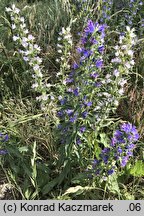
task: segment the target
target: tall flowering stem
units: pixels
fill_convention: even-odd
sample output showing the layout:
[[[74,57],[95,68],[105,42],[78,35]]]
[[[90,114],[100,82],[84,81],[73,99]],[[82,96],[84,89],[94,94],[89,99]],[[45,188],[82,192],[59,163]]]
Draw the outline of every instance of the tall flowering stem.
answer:
[[[95,135],[95,130],[96,126],[100,120],[100,113],[95,109],[98,104],[98,99],[94,96],[99,93],[101,88],[102,84],[101,80],[103,63],[104,45],[105,30],[106,26],[95,23],[94,24],[90,19],[81,38],[80,46],[76,48],[79,56],[79,60],[73,63],[71,72],[67,76],[63,82],[65,91],[64,90],[64,95],[60,95],[58,98],[59,100],[58,105],[59,109],[58,113],[57,113],[60,119],[60,124],[58,128],[60,132],[60,136],[62,137],[61,142],[67,146],[67,156],[69,151],[69,153],[73,152],[73,148],[77,148],[79,144],[83,142],[87,145],[89,141],[87,139],[87,135],[92,132],[93,133],[92,140]]]
[[[99,154],[100,148],[97,141],[99,132],[109,123],[109,116],[111,112],[116,110],[120,100],[124,94],[124,85],[126,84],[134,64],[133,53],[132,48],[135,43],[135,37],[134,30],[127,26],[127,31],[125,35],[120,35],[119,42],[114,48],[113,57],[111,57],[111,61],[106,66],[105,57],[105,34],[107,27],[106,25],[92,22],[92,20],[89,20],[81,36],[81,40],[77,49],[79,57],[72,65],[72,69],[66,76],[65,80],[63,80],[64,88],[63,94],[58,97],[58,110],[57,114],[60,120],[60,124],[57,126],[60,134],[62,146],[65,152],[65,157],[64,159],[73,157],[74,153],[78,154],[80,152],[89,155],[89,159]]]
[[[11,28],[13,36],[13,41],[18,48],[18,52],[22,57],[25,62],[31,67],[33,72],[32,75],[34,82],[32,85],[32,89],[35,89],[33,90],[41,95],[37,97],[37,100],[39,100],[41,104],[42,108],[44,108],[44,104],[46,100],[47,102],[48,97],[46,93],[46,85],[43,80],[42,65],[42,60],[39,56],[41,49],[34,41],[35,41],[35,38],[30,34],[28,29],[26,28],[25,19],[20,15],[20,11],[14,4],[10,7],[12,8],[6,8],[6,12],[10,15]]]

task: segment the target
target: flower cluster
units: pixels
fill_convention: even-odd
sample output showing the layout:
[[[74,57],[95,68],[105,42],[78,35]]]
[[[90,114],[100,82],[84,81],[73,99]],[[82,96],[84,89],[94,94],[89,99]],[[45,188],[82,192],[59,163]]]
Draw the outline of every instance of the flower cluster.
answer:
[[[29,64],[32,69],[34,73],[32,76],[34,80],[34,83],[32,84],[32,88],[37,92],[41,94],[37,99],[38,100],[42,103],[42,102],[47,100],[46,89],[45,83],[43,82],[42,65],[41,67],[42,60],[39,56],[41,49],[34,41],[35,38],[30,34],[28,29],[26,27],[25,21],[24,17],[21,17],[20,14],[20,10],[13,4],[11,8],[6,8],[6,12],[8,12],[10,16],[12,33],[13,33],[13,39],[14,43],[19,47],[18,53],[19,52],[25,62]]]
[[[57,77],[62,76],[62,82],[66,71],[70,69],[70,65],[69,61],[70,59],[72,46],[73,44],[71,32],[70,33],[71,29],[70,26],[65,29],[63,26],[61,32],[59,32],[58,42],[57,47],[57,51],[59,55],[57,59],[56,58],[56,62],[60,62],[60,67],[61,65],[60,71],[61,72],[57,73]]]
[[[105,177],[112,174],[117,171],[117,170],[120,166],[121,168],[125,167],[128,162],[133,155],[133,150],[135,149],[136,145],[135,143],[138,141],[139,137],[138,131],[137,130],[135,126],[134,126],[130,123],[123,123],[118,130],[117,129],[114,133],[113,139],[112,137],[111,142],[109,145],[109,147],[105,147],[101,152],[99,156],[99,159],[94,159],[92,166],[93,173],[99,176],[105,176]]]
[[[9,138],[7,134],[0,133],[0,141],[1,145],[8,141]],[[0,155],[4,155],[8,153],[9,152],[5,149],[0,149]]]
[[[111,86],[113,90],[113,96],[115,99],[115,101],[118,101],[120,97],[124,94],[124,87],[127,82],[128,77],[129,79],[129,74],[130,74],[135,63],[134,60],[134,52],[132,49],[136,42],[136,36],[134,33],[134,29],[129,29],[131,28],[127,26],[126,29],[126,34],[122,34],[119,36],[119,40],[115,47],[114,45],[114,58],[111,59],[111,62],[112,74],[110,74],[109,79],[111,80],[112,77],[116,77],[114,78],[114,82],[111,82]]]

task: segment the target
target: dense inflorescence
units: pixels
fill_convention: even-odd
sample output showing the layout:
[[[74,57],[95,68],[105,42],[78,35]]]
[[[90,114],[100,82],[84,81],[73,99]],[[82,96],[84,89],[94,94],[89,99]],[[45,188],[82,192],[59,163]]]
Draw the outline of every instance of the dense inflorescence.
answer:
[[[42,60],[39,56],[41,49],[34,41],[35,40],[34,36],[30,34],[28,28],[27,30],[26,25],[24,17],[20,16],[20,11],[13,3],[11,7],[7,8],[6,7],[6,11],[10,16],[11,27],[13,35],[13,41],[15,44],[18,50],[18,52],[22,57],[25,62],[31,67],[33,72],[32,75],[34,82],[32,85],[32,89],[35,89],[33,90],[41,95],[36,98],[41,104],[41,108],[44,109],[44,104],[46,100],[47,102],[48,97],[46,93],[46,84],[43,80],[42,65]]]
[[[133,158],[133,151],[136,147],[136,144],[135,144],[138,140],[139,139],[139,135],[137,130],[135,126],[134,126],[130,123],[125,123],[121,124],[119,129],[115,131],[112,140],[111,138],[111,142],[108,147],[105,147],[101,152],[98,159],[96,157],[94,160],[92,164],[92,172],[98,176],[101,176],[106,177],[112,174],[117,171],[120,167],[122,168],[126,166],[126,165],[129,161],[132,156]]]

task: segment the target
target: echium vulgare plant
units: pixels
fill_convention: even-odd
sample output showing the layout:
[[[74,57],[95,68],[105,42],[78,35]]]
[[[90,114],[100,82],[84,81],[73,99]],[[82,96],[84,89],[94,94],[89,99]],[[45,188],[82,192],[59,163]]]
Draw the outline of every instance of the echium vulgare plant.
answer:
[[[127,81],[129,73],[134,64],[132,46],[135,40],[135,36],[132,30],[128,27],[125,36],[120,36],[119,45],[117,45],[117,50],[114,54],[114,57],[108,65],[105,65],[104,57],[105,51],[105,31],[108,26],[101,24],[92,22],[92,20],[89,20],[81,38],[81,41],[77,49],[79,55],[79,59],[73,63],[71,72],[67,76],[63,83],[64,83],[63,90],[64,88],[63,94],[58,97],[59,100],[58,105],[59,109],[57,114],[60,120],[58,127],[60,134],[62,146],[65,152],[66,158],[71,160],[75,152],[77,156],[83,152],[89,156],[94,158],[99,147],[97,141],[99,130],[103,128],[109,120],[108,120],[110,112],[116,109],[121,98],[124,93],[124,85]],[[127,51],[125,48],[127,45]]]
[[[104,49],[105,25],[101,25],[97,23],[93,23],[90,19],[87,25],[82,36],[80,45],[77,49],[79,56],[79,60],[73,63],[72,70],[66,77],[67,78],[63,81],[64,87],[64,94],[58,96],[59,102],[58,104],[59,110],[57,114],[60,119],[60,123],[58,127],[60,134],[61,138],[62,136],[61,142],[65,145],[66,155],[69,156],[73,151],[76,148],[83,142],[87,145],[90,144],[87,137],[91,134],[91,138],[93,141],[95,134],[95,128],[100,118],[97,112],[96,107],[98,100],[95,96],[100,92],[100,88],[102,85],[100,75],[102,71]]]
[[[6,11],[10,16],[10,18],[11,28],[13,36],[13,41],[15,44],[19,54],[21,55],[23,59],[30,67],[32,71],[32,76],[34,80],[34,84],[33,82],[32,87],[33,90],[41,95],[36,98],[41,104],[41,108],[44,108],[45,101],[47,101],[48,97],[46,93],[46,83],[44,83],[43,78],[42,67],[41,62],[42,64],[42,60],[39,56],[41,49],[34,41],[35,38],[30,34],[28,29],[26,28],[25,19],[20,15],[20,11],[13,3],[12,6],[7,8],[6,7]]]
[[[98,158],[95,158],[92,163],[91,168],[87,169],[87,172],[89,172],[94,176],[102,178],[104,181],[109,176],[115,173],[126,166],[126,165],[130,160],[133,156],[133,151],[136,147],[136,143],[139,139],[139,135],[137,130],[135,126],[128,122],[129,123],[124,123],[120,125],[119,129],[115,131],[112,139],[108,146],[103,149],[99,155]]]

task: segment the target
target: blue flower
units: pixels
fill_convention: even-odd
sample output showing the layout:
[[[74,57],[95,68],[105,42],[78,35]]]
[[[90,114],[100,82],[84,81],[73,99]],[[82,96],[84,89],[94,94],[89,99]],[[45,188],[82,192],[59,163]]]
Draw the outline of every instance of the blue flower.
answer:
[[[78,53],[82,53],[83,52],[83,48],[79,47],[76,49]]]
[[[0,155],[3,155],[8,154],[8,151],[4,149],[0,149]]]
[[[71,116],[73,114],[74,110],[70,109],[67,109],[65,112],[69,115],[67,116]]]
[[[100,82],[95,82],[94,85],[96,87],[101,87],[102,85],[102,83]]]
[[[76,140],[76,144],[80,145],[82,143],[80,138],[77,138]]]
[[[72,123],[73,123],[77,120],[77,116],[78,114],[76,112],[72,118],[71,116],[69,121]]]
[[[69,83],[73,83],[74,81],[74,79],[72,78],[67,78],[66,81],[67,85]]]
[[[76,96],[80,95],[79,94],[78,88],[77,88],[73,90],[74,95]]]
[[[99,32],[104,33],[105,29],[107,26],[106,24],[102,24],[104,25],[100,25],[98,29]]]
[[[103,65],[103,60],[100,59],[96,61],[96,66],[97,68],[101,68]]]
[[[60,117],[62,117],[64,114],[63,110],[61,110],[57,112],[57,116]]]
[[[73,63],[73,69],[77,69],[79,66],[77,63]]]
[[[117,149],[118,153],[122,154],[122,152],[123,152],[121,147],[117,146],[119,147]]]
[[[59,97],[60,104],[63,105],[66,103],[67,99],[66,97],[63,98]]]
[[[110,148],[106,148],[106,146],[102,151],[102,153],[109,153],[110,152]]]
[[[92,102],[88,101],[90,102],[85,102],[83,103],[87,106],[92,106]]]
[[[107,174],[110,175],[112,175],[114,173],[114,169],[109,169],[111,170],[108,170]]]
[[[133,156],[133,152],[132,151],[128,151],[127,154],[127,156]]]
[[[95,30],[95,26],[93,22],[91,21],[93,20],[89,20],[86,28],[85,29],[85,33],[88,34],[92,34]]]
[[[98,44],[98,41],[94,38],[92,37],[90,40],[91,43],[94,44]]]
[[[124,136],[123,132],[122,132],[118,130],[116,130],[114,134],[115,139],[120,143],[125,143]]]
[[[81,39],[81,43],[84,44],[87,42],[87,38],[86,37],[82,37]]]
[[[83,126],[81,127],[80,128],[80,132],[83,133],[85,132],[86,128],[87,127]]]
[[[95,78],[96,78],[100,75],[97,73],[92,73],[91,72],[90,77]]]
[[[98,47],[98,49],[99,53],[103,53],[104,49],[104,45],[102,45]]]
[[[87,117],[88,113],[89,112],[85,111],[83,112],[82,113],[82,117],[85,118]]]
[[[128,161],[129,156],[128,158],[128,156],[124,156],[122,157],[121,166],[124,167],[125,167]]]
[[[106,155],[102,157],[105,164],[109,163],[108,162],[109,157],[110,156]]]
[[[72,93],[73,91],[73,89],[71,87],[67,89],[68,94],[69,93]]]

